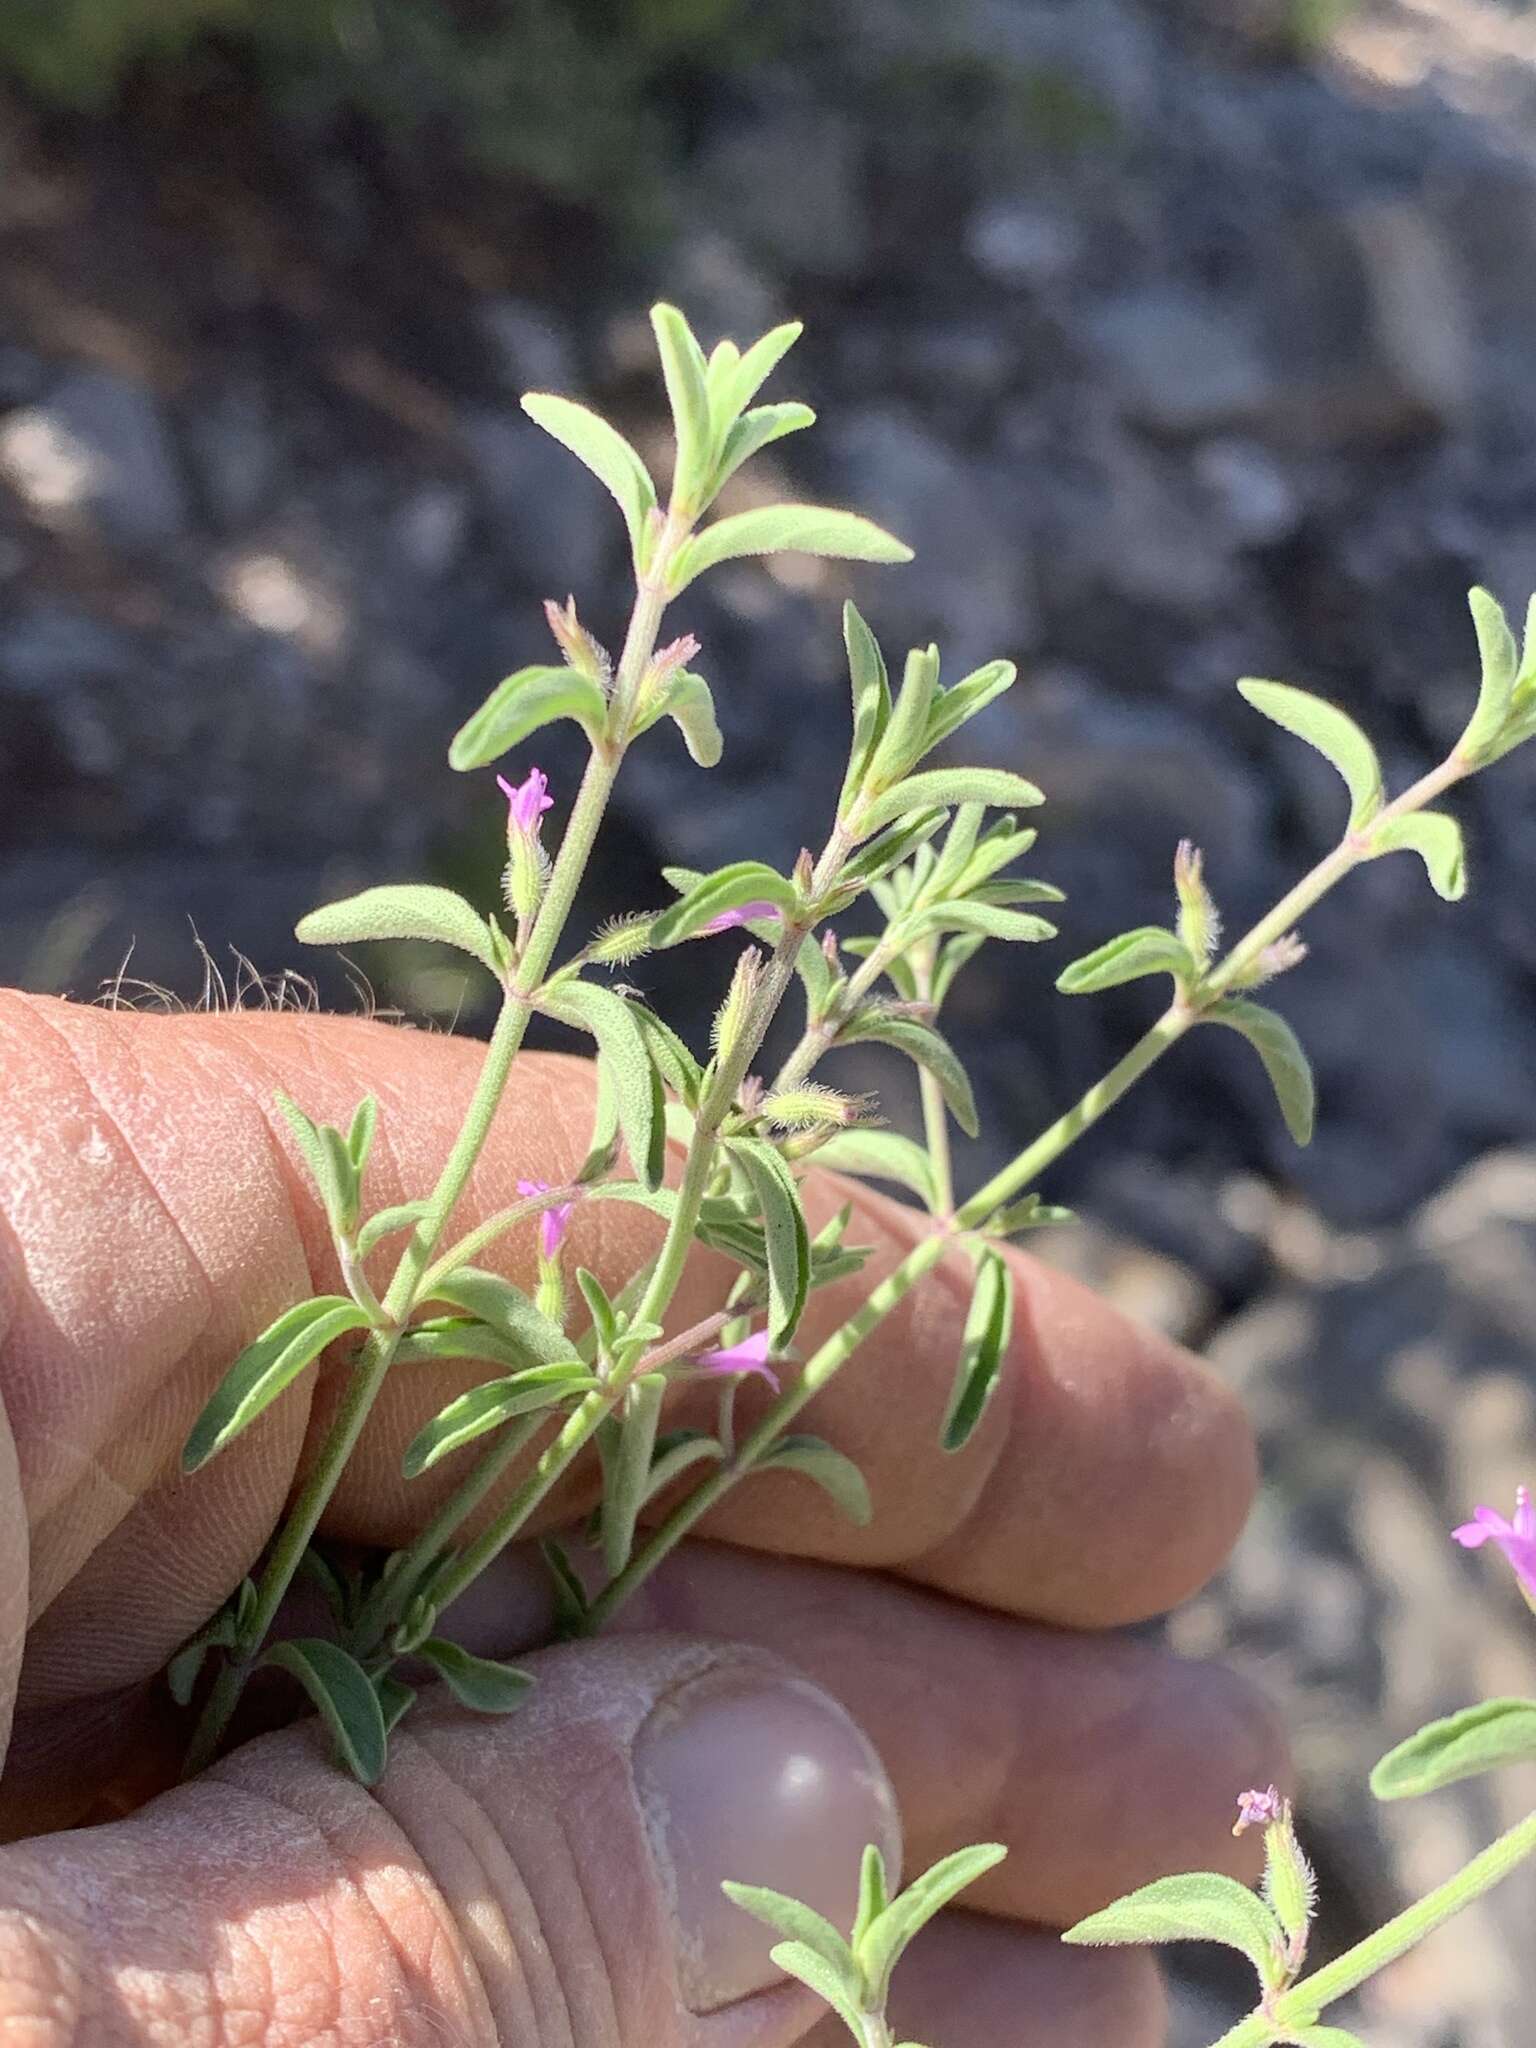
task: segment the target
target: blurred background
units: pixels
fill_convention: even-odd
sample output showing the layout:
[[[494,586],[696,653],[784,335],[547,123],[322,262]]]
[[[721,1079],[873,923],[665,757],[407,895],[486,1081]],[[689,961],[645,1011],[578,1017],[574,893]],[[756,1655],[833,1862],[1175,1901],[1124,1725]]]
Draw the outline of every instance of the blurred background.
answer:
[[[657,903],[655,867],[819,844],[845,744],[837,605],[853,587],[889,647],[937,637],[948,677],[1000,652],[1020,661],[1023,684],[967,732],[968,753],[1028,772],[1051,798],[1033,868],[1068,889],[1063,947],[994,949],[959,984],[951,1021],[990,1112],[973,1178],[1093,1080],[1149,1014],[1142,991],[1068,1004],[1049,990],[1063,960],[1129,924],[1166,918],[1174,842],[1193,835],[1235,929],[1333,840],[1341,809],[1331,772],[1242,706],[1236,675],[1276,675],[1332,694],[1364,721],[1401,780],[1437,760],[1464,722],[1475,684],[1465,588],[1483,579],[1520,612],[1536,579],[1536,13],[1522,0],[680,0],[676,0],[5,0],[0,35],[0,975],[88,1000],[372,1002],[415,1023],[480,1028],[479,991],[409,948],[360,955],[351,974],[292,941],[294,917],[347,887],[423,874],[489,894],[503,817],[491,780],[449,773],[445,737],[501,674],[547,653],[537,601],[574,590],[592,627],[616,639],[627,603],[620,524],[596,484],[516,410],[530,385],[585,395],[666,463],[645,306],[675,296],[708,342],[801,315],[809,330],[770,395],[807,398],[826,422],[758,466],[770,485],[868,511],[916,545],[914,568],[861,574],[796,558],[720,571],[677,607],[721,702],[725,764],[706,776],[661,732],[635,755],[583,916]],[[1246,1047],[1201,1033],[1052,1178],[1084,1218],[1047,1249],[1219,1361],[1260,1413],[1272,1486],[1231,1573],[1171,1626],[1182,1646],[1241,1659],[1277,1694],[1294,1730],[1333,1933],[1347,1941],[1530,1803],[1517,1774],[1379,1814],[1362,1783],[1380,1750],[1431,1714],[1536,1683],[1534,1626],[1498,1570],[1452,1551],[1445,1532],[1479,1498],[1507,1504],[1536,1447],[1536,748],[1466,792],[1473,900],[1449,910],[1407,859],[1368,869],[1308,924],[1314,957],[1277,994],[1318,1064],[1323,1119],[1310,1153],[1292,1150]],[[1531,2039],[1536,1885],[1526,1881],[1397,1971],[1354,2017],[1379,2048],[1497,2048]],[[699,1037],[714,997],[692,953],[633,973]],[[1224,1983],[1205,1969],[1183,1991],[1182,2043],[1220,2029]],[[903,1122],[913,1107],[904,1071],[847,1066]],[[578,764],[562,727],[535,755],[567,792]]]

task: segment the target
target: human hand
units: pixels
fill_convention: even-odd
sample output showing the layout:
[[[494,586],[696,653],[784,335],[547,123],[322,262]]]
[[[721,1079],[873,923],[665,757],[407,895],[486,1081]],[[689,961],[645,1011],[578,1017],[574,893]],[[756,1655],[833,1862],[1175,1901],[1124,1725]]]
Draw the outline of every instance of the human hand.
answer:
[[[1176,1603],[1220,1564],[1252,1494],[1252,1446],[1237,1406],[1197,1363],[1022,1254],[1012,1373],[965,1453],[936,1448],[968,1289],[942,1266],[817,1401],[811,1425],[859,1459],[875,1495],[873,1526],[850,1530],[800,1480],[764,1475],[737,1491],[600,1642],[535,1653],[532,1703],[494,1722],[439,1704],[413,1715],[372,1795],[333,1768],[309,1723],[259,1737],[191,1784],[139,1803],[173,1776],[183,1725],[156,1674],[258,1556],[337,1395],[336,1372],[310,1376],[209,1468],[183,1480],[178,1457],[188,1426],[231,1356],[280,1308],[330,1277],[328,1236],[270,1107],[275,1085],[338,1120],[367,1091],[382,1105],[368,1193],[381,1206],[418,1192],[452,1142],[480,1057],[475,1045],[356,1021],[284,1015],[140,1017],[0,996],[0,1461],[0,1604],[0,1712],[16,1687],[15,1725],[0,1795],[0,1857],[0,2020],[29,2042],[181,2045],[227,2035],[259,2043],[462,2041],[532,2048],[755,2048],[824,2040],[808,1995],[776,1978],[763,1931],[723,1900],[721,1877],[774,1885],[842,1917],[866,1839],[896,1849],[899,1803],[910,1869],[981,1836],[1007,1842],[1011,1856],[913,1949],[892,2004],[897,2025],[945,2047],[1152,2045],[1162,2038],[1161,1996],[1140,1954],[1064,1951],[1048,1932],[1154,1875],[1195,1866],[1248,1870],[1252,1848],[1227,1833],[1236,1792],[1278,1775],[1278,1742],[1262,1707],[1229,1675],[1102,1632]],[[423,1419],[476,1374],[416,1365],[395,1374],[331,1507],[332,1541],[396,1544],[433,1504],[438,1474],[404,1483],[399,1452]],[[464,1224],[508,1202],[518,1177],[564,1178],[588,1136],[590,1079],[578,1061],[522,1061],[461,1213]],[[525,1560],[510,1559],[473,1588],[454,1632],[503,1656],[538,1636],[541,1594]],[[596,1204],[573,1221],[575,1255],[602,1275],[623,1276],[655,1225],[642,1211]],[[893,1265],[926,1222],[866,1190],[849,1236]],[[707,1312],[721,1272],[702,1259],[674,1309],[678,1328]],[[816,1298],[800,1344],[845,1316],[867,1277]],[[813,1221],[851,1191],[828,1184],[809,1199]],[[532,1256],[520,1237],[499,1254],[513,1278]],[[84,1833],[35,1831],[136,1809]]]

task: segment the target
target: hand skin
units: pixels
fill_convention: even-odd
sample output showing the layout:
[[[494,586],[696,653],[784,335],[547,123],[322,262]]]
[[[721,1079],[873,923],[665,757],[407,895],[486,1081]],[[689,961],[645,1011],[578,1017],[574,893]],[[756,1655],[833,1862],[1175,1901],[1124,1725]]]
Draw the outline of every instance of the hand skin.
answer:
[[[1176,1604],[1221,1564],[1255,1484],[1252,1443],[1240,1409],[1195,1359],[1129,1325],[1073,1282],[1018,1253],[1016,1337],[1004,1385],[970,1447],[950,1458],[935,1448],[966,1303],[965,1261],[941,1267],[818,1400],[806,1422],[860,1459],[875,1495],[874,1525],[853,1531],[802,1478],[765,1476],[744,1484],[650,1585],[607,1641],[532,1654],[540,1685],[520,1715],[481,1720],[428,1692],[371,1796],[335,1771],[308,1720],[259,1736],[190,1785],[168,1790],[184,1728],[156,1674],[258,1557],[337,1397],[337,1366],[310,1374],[221,1459],[183,1481],[178,1452],[193,1417],[237,1349],[292,1300],[335,1283],[324,1227],[270,1103],[275,1086],[335,1122],[373,1091],[382,1115],[365,1194],[378,1207],[425,1192],[447,1151],[479,1065],[476,1045],[363,1021],[284,1015],[143,1017],[0,993],[0,1744],[15,1701],[0,1821],[0,2037],[33,2048],[471,2044],[471,2048],[832,2048],[814,2001],[776,1976],[757,1928],[718,1899],[724,1875],[795,1889],[836,1917],[850,1907],[861,1842],[903,1843],[907,1873],[973,1839],[1002,1839],[1011,1856],[923,1939],[901,1975],[895,2020],[941,2048],[1154,2048],[1164,2035],[1156,1971],[1139,1953],[1064,1951],[1048,1932],[1150,1877],[1194,1865],[1252,1875],[1253,1843],[1229,1835],[1237,1793],[1284,1775],[1283,1748],[1264,1705],[1229,1675],[1107,1632]],[[438,1480],[401,1481],[400,1447],[476,1370],[410,1366],[394,1377],[327,1518],[333,1540],[392,1544],[420,1523]],[[455,1227],[507,1204],[519,1177],[563,1178],[586,1148],[592,1086],[580,1061],[524,1059]],[[530,1561],[512,1555],[465,1598],[458,1631],[486,1651],[515,1651],[538,1626]],[[571,1255],[615,1285],[653,1239],[655,1219],[615,1203],[577,1211]],[[818,1216],[852,1193],[877,1274],[925,1227],[908,1209],[827,1178],[809,1197]],[[718,1302],[724,1266],[701,1257],[672,1315],[679,1329]],[[850,1312],[860,1281],[815,1296],[801,1349]],[[533,1231],[517,1231],[484,1260],[529,1281]],[[570,1522],[585,1496],[568,1492],[549,1519]]]

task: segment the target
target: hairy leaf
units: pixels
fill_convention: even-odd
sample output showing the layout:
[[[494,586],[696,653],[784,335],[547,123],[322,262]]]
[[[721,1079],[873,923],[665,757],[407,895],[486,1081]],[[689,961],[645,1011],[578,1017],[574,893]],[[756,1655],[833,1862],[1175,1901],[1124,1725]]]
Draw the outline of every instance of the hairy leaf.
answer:
[[[645,1494],[646,1503],[655,1499],[683,1474],[697,1464],[722,1462],[726,1455],[724,1447],[718,1440],[705,1432],[693,1429],[678,1429],[657,1437]]]
[[[996,1388],[1011,1337],[1013,1317],[1013,1291],[1007,1262],[989,1247],[977,1258],[975,1282],[964,1331],[953,1391],[941,1438],[945,1451],[957,1451],[969,1440]]]
[[[1370,1777],[1371,1790],[1380,1801],[1412,1798],[1513,1762],[1536,1759],[1536,1702],[1512,1697],[1486,1701],[1448,1717],[1434,1721],[1397,1746],[1377,1764]]]
[[[931,643],[924,648],[908,650],[902,680],[891,717],[870,762],[867,780],[878,790],[900,781],[922,756],[932,704],[939,684],[940,664],[939,649]]]
[[[947,1040],[930,1025],[877,1010],[856,1015],[839,1035],[838,1044],[870,1040],[895,1047],[933,1074],[954,1119],[969,1136],[976,1137],[979,1126],[973,1092],[967,1074]]]
[[[1017,678],[1017,668],[1011,661],[994,660],[973,672],[947,690],[940,692],[931,707],[923,749],[925,755],[1010,688]]]
[[[1491,752],[1504,732],[1520,666],[1520,657],[1503,608],[1487,590],[1478,587],[1468,594],[1481,657],[1481,684],[1474,713],[1458,744],[1457,751],[1469,760],[1480,760]]]
[[[843,609],[843,631],[852,691],[853,729],[849,765],[839,802],[839,816],[843,814],[889,724],[892,713],[892,699],[883,655],[868,625],[850,599]]]
[[[943,1858],[905,1888],[873,1922],[857,1948],[857,1961],[866,1985],[869,2002],[879,2009],[884,2009],[891,1973],[906,1947],[921,1929],[966,1888],[1004,1859],[1008,1851],[1001,1844],[991,1843],[970,1846]]]
[[[611,1457],[605,1462],[605,1482],[599,1522],[604,1562],[610,1577],[616,1577],[630,1561],[637,1519],[648,1494],[660,1416],[667,1384],[660,1374],[639,1376],[627,1390],[616,1418],[619,1433]]]
[[[402,1472],[407,1479],[417,1477],[445,1457],[516,1418],[536,1414],[590,1392],[600,1384],[582,1361],[572,1358],[565,1363],[540,1366],[474,1387],[450,1402],[420,1429],[402,1456]]]
[[[946,768],[920,771],[887,790],[863,810],[858,821],[861,839],[915,808],[976,802],[991,806],[1027,807],[1044,803],[1043,794],[1031,783],[1009,771],[983,768]]]
[[[842,510],[800,505],[774,505],[721,518],[683,545],[675,559],[670,587],[675,596],[701,574],[729,559],[793,552],[880,563],[900,563],[912,560],[912,550],[867,519]]]
[[[656,505],[655,489],[642,461],[629,442],[600,416],[573,401],[552,394],[528,393],[521,400],[524,412],[583,462],[611,493],[623,513],[637,570],[644,568],[646,527],[649,515]]]
[[[1265,1985],[1276,1983],[1286,1943],[1279,1921],[1264,1900],[1232,1878],[1213,1873],[1191,1873],[1157,1880],[1077,1923],[1061,1937],[1068,1944],[1087,1946],[1143,1944],[1182,1940],[1214,1941],[1237,1949],[1249,1957]]]
[[[466,1266],[453,1271],[434,1286],[432,1298],[445,1301],[487,1324],[533,1364],[560,1364],[571,1359],[571,1344],[557,1324],[543,1315],[521,1289],[497,1274]]]
[[[727,1880],[721,1887],[731,1902],[780,1935],[804,1945],[840,1973],[849,1975],[852,1982],[853,1956],[848,1943],[825,1917],[795,1898],[770,1889]]]
[[[816,1435],[792,1435],[781,1439],[756,1463],[755,1470],[785,1470],[801,1474],[818,1484],[855,1526],[866,1527],[872,1519],[873,1509],[867,1481],[854,1461]]]
[[[816,1163],[850,1174],[892,1182],[913,1191],[930,1209],[936,1204],[932,1167],[925,1149],[910,1138],[895,1133],[868,1129],[840,1131],[816,1149]]]
[[[1467,891],[1464,842],[1459,822],[1447,813],[1428,811],[1390,820],[1371,834],[1371,848],[1374,855],[1401,849],[1411,850],[1420,856],[1436,893],[1449,902],[1461,899]]]
[[[281,1315],[265,1332],[241,1352],[202,1411],[182,1450],[182,1469],[194,1473],[244,1431],[336,1339],[367,1326],[367,1317],[354,1301],[338,1295],[326,1295],[298,1304]]]
[[[430,1205],[426,1198],[380,1210],[366,1220],[359,1232],[356,1240],[358,1255],[363,1258],[384,1239],[398,1232],[415,1226]]]
[[[660,1185],[665,1156],[665,1115],[660,1079],[650,1054],[648,1038],[633,1008],[623,997],[590,981],[566,981],[549,995],[548,1006],[553,1014],[593,1035],[601,1061],[606,1065],[617,1105],[620,1126],[636,1175],[650,1188]]]
[[[1383,803],[1383,781],[1380,763],[1369,739],[1351,717],[1331,702],[1288,685],[1248,678],[1237,683],[1240,693],[1253,707],[1325,756],[1345,781],[1350,797],[1349,829],[1354,832],[1371,821]]]
[[[463,1706],[482,1713],[503,1714],[521,1707],[535,1682],[531,1675],[513,1666],[473,1654],[459,1645],[434,1635],[417,1646],[414,1654],[429,1663]]]
[[[768,1259],[770,1326],[773,1348],[777,1351],[789,1343],[803,1311],[809,1285],[809,1237],[798,1190],[791,1173],[774,1147],[759,1139],[737,1138],[727,1141],[727,1151],[746,1176],[762,1214]]]
[[[792,321],[777,326],[746,350],[739,360],[729,381],[728,398],[729,410],[733,415],[744,410],[803,332],[803,323]]]
[[[921,933],[936,931],[965,931],[1008,942],[1036,943],[1057,937],[1057,927],[1045,918],[981,900],[941,902],[923,913],[917,926]],[[1032,899],[1045,885],[1020,884],[1017,889]]]
[[[706,680],[691,671],[680,670],[671,679],[661,703],[661,714],[671,718],[681,734],[689,755],[698,766],[715,767],[723,754],[723,740],[717,720],[712,693]]]
[[[697,935],[717,918],[754,902],[770,902],[786,913],[792,913],[798,904],[793,884],[764,863],[742,860],[694,880],[677,901],[658,917],[652,931],[653,944],[660,950]]]
[[[1150,975],[1169,973],[1182,988],[1198,979],[1199,969],[1188,949],[1174,933],[1158,927],[1144,927],[1123,933],[1069,965],[1056,980],[1057,991],[1069,995],[1093,993]]]
[[[499,964],[486,921],[461,897],[447,889],[425,884],[377,886],[307,914],[296,926],[296,937],[305,944],[347,945],[382,940],[414,939],[446,943],[472,955],[498,977]]]
[[[784,1974],[795,1977],[820,1997],[853,2033],[856,2040],[868,2038],[859,2015],[856,1983],[844,1977],[819,1953],[804,1943],[790,1941],[777,1944],[770,1952],[771,1959]]]
[[[857,1949],[875,1920],[889,1905],[888,1875],[882,1853],[876,1845],[866,1845],[861,1861],[859,1896],[857,1911],[850,1939],[851,1946]]]
[[[713,452],[713,432],[705,362],[698,343],[682,313],[672,306],[661,302],[651,309],[651,321],[659,350],[676,439],[676,470],[673,489],[676,501],[701,510]]]
[[[263,1655],[262,1663],[285,1671],[298,1680],[323,1720],[342,1762],[364,1786],[373,1786],[382,1777],[387,1757],[387,1735],[383,1710],[373,1683],[360,1664],[338,1645],[323,1639],[292,1639],[276,1643]]]
[[[1257,1049],[1266,1070],[1291,1137],[1299,1146],[1310,1142],[1315,1116],[1315,1085],[1309,1060],[1290,1025],[1277,1014],[1254,1002],[1228,997],[1206,1009],[1201,1022],[1218,1023],[1239,1032]]]
[[[594,741],[602,737],[607,719],[608,703],[596,681],[570,666],[528,666],[503,679],[457,731],[450,744],[448,758],[453,769],[466,772],[491,765],[539,728],[563,719],[573,720]]]
[[[767,446],[790,434],[815,424],[816,415],[810,407],[798,402],[787,402],[755,408],[733,423],[727,432],[710,489],[711,500],[736,470]]]

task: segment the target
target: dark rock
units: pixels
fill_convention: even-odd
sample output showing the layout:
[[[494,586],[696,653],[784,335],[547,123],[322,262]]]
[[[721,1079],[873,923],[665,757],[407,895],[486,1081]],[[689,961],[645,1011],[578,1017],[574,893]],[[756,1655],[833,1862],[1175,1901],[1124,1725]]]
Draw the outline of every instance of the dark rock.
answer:
[[[109,538],[131,546],[150,546],[177,538],[190,516],[185,487],[164,418],[147,388],[101,371],[75,371],[53,386],[45,403],[11,412],[0,424],[0,473],[25,504],[40,517],[69,526],[86,520]]]

